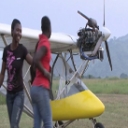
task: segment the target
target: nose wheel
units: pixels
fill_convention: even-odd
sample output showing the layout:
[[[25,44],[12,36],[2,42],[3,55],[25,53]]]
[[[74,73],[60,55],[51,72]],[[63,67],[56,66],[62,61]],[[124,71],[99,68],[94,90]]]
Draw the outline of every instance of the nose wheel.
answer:
[[[93,124],[93,128],[105,128],[102,123],[97,122],[96,119],[91,118],[90,120],[91,120]]]
[[[94,127],[95,128],[104,128],[103,124],[99,123],[96,123]]]

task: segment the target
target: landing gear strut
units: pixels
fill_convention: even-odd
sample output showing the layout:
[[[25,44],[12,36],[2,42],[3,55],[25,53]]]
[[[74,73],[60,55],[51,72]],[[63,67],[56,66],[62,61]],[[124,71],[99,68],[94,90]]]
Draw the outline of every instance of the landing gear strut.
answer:
[[[70,120],[66,122],[58,121],[56,121],[54,126],[52,127],[55,128],[65,128],[71,123],[76,120]]]

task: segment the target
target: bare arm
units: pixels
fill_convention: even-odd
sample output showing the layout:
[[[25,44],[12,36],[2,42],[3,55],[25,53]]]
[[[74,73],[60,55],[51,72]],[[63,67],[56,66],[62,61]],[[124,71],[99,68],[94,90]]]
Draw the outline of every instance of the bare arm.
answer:
[[[51,73],[48,72],[42,65],[40,61],[43,56],[45,56],[45,55],[47,51],[46,47],[44,46],[42,46],[36,53],[33,59],[33,63],[34,62],[36,67],[41,71],[43,75],[49,79],[50,82],[51,80]]]
[[[3,60],[2,65],[2,67],[0,77],[0,88],[3,83],[5,74],[6,67],[6,64]]]
[[[31,65],[32,64],[32,60],[33,58],[32,57],[29,53],[26,55],[26,59],[27,63]]]

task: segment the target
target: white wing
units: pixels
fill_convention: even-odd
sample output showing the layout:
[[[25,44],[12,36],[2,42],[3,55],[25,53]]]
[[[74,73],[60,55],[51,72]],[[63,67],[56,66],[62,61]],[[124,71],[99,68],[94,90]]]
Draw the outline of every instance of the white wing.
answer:
[[[51,49],[53,53],[56,52],[61,52],[66,51],[70,49],[74,49],[78,48],[76,46],[76,38],[72,36],[64,34],[58,33],[52,33],[50,40],[51,44]],[[27,51],[33,51],[35,48],[35,46],[38,40],[39,34],[41,34],[41,31],[37,30],[30,29],[26,28],[22,28],[22,38],[20,42],[22,44],[29,50]],[[9,45],[11,42],[11,26],[6,24],[0,24],[0,33],[2,36],[3,34],[5,38]],[[0,44],[0,48],[4,48],[5,47],[4,43],[2,43],[1,42],[3,42],[3,40],[4,39],[0,38]]]

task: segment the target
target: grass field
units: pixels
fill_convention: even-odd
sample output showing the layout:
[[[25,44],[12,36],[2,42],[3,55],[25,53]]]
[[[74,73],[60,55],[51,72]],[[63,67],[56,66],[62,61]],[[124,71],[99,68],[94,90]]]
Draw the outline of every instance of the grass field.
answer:
[[[128,128],[128,88],[128,79],[86,79],[85,81],[85,79],[83,80],[86,85],[88,85],[88,88],[94,92],[105,105],[106,109],[104,113],[99,117],[96,118],[99,123],[100,121],[103,125],[104,123],[105,128]],[[8,115],[7,117],[6,105],[0,105],[0,128],[9,128]],[[79,119],[81,120],[77,120],[67,127],[70,128],[92,128],[92,122],[87,119]],[[33,124],[33,120],[24,113],[23,112],[20,123],[20,128],[32,128]],[[53,83],[54,89],[55,89],[57,85],[57,81],[54,81],[54,85]]]
[[[128,79],[123,79],[111,78],[109,79],[90,79],[92,80],[88,79],[85,79],[83,80],[86,85],[87,85],[90,90],[96,94],[128,94]]]

